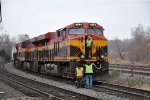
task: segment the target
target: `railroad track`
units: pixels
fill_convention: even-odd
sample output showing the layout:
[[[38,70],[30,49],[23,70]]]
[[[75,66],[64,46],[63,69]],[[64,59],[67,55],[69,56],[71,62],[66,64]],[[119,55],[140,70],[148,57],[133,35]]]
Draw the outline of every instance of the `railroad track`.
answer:
[[[127,65],[115,64],[110,64],[109,67],[114,68],[118,68],[127,69],[131,69],[131,66]],[[137,70],[146,71],[150,71],[150,66],[134,66],[133,68]]]
[[[49,99],[49,98],[57,100],[61,100],[61,99],[55,96],[49,94],[45,92],[39,90],[35,88],[31,87],[27,85],[14,80],[5,76],[6,75],[0,74],[0,77],[6,79],[5,82],[7,79],[7,83],[9,80],[9,83],[11,83],[19,85],[22,87],[26,88],[37,93],[40,97],[43,97]]]
[[[150,100],[150,91],[143,90],[139,89],[131,88],[122,86],[114,85],[106,83],[102,83],[101,85],[97,84],[99,85],[94,85],[93,88],[94,91],[99,92],[107,93],[108,94],[117,96],[123,98],[133,100],[137,99],[138,100]],[[84,99],[92,100],[96,98],[87,97],[89,96],[81,95],[79,97],[79,95],[75,93],[71,93],[69,96],[67,95],[66,98],[62,98],[64,97],[62,96],[66,94],[69,94],[71,91],[69,91],[69,93],[63,90],[64,89],[60,89],[57,91],[57,95],[58,93],[58,91],[64,91],[65,94],[57,96],[58,97],[62,97],[61,99],[69,99],[80,100],[81,98]],[[48,85],[43,84],[41,85],[37,85],[36,89],[38,89],[38,87],[42,87],[42,86],[46,87],[41,89],[44,90],[45,93],[45,90],[47,94],[52,93],[52,91],[48,91],[46,90],[50,88],[50,86]],[[67,84],[74,84],[69,81],[69,83],[65,82]],[[36,84],[35,82],[31,82],[29,83]],[[53,90],[56,90],[54,86]],[[57,82],[59,80],[58,78]],[[56,93],[56,92],[54,93],[55,95]],[[63,82],[62,79],[61,81]],[[66,79],[65,81],[67,81]],[[83,98],[84,97],[86,98]]]
[[[117,65],[111,64],[109,66],[109,70],[112,71],[114,70],[123,72],[124,73],[131,73],[131,67],[128,65],[123,65],[115,64]],[[144,75],[149,76],[150,74],[150,67],[146,66],[148,67],[136,66],[134,66],[133,68],[134,74]]]
[[[109,94],[114,95],[116,95],[117,97],[117,95],[125,98],[129,98],[131,100],[137,100],[135,99],[140,100],[150,100],[150,91],[146,90],[144,90],[133,88],[123,86],[115,85],[106,83],[102,82],[104,83],[101,83],[101,85],[94,85],[94,90],[97,91],[104,91]]]
[[[51,99],[54,100],[97,100],[97,98],[95,97],[93,97],[82,94],[77,93],[72,91],[66,90],[53,86],[52,86],[45,84],[35,81],[21,77],[8,72],[8,71],[1,67],[0,68],[0,75],[2,79],[2,76],[4,80],[5,79],[10,82],[13,83],[15,83],[15,85],[21,85],[21,86],[29,89],[36,92],[38,95],[43,97],[47,98],[46,100],[50,99],[51,100]]]
[[[52,99],[57,100],[62,100],[62,99],[56,96],[52,95],[47,92],[40,90],[37,88],[31,86],[27,84],[28,82],[27,81],[25,82],[24,78],[20,77],[20,80],[24,82],[22,82],[18,81],[11,77],[13,76],[17,77],[16,76],[16,75],[10,73],[4,69],[5,68],[0,67],[1,71],[0,69],[0,79],[7,83],[11,84],[12,85],[13,84],[18,85],[13,87],[17,87],[17,89],[19,84],[19,88],[21,85],[21,88],[25,88],[29,90],[27,91],[31,91],[35,93],[34,94],[36,93],[36,96],[41,97],[42,97],[49,100],[49,99],[52,100],[50,99],[54,100]],[[10,78],[9,76],[10,74],[11,76]],[[18,80],[18,75],[17,78]],[[6,74],[7,72],[7,76]],[[32,95],[31,93],[30,95]]]
[[[93,87],[93,90],[99,92],[107,93],[111,95],[115,95],[115,96],[117,95],[118,97],[122,97],[126,99],[127,98],[129,98],[131,100],[136,100],[134,99],[141,100],[149,100],[150,98],[150,91],[143,90],[139,89],[133,88],[123,86],[115,85],[106,83],[102,82],[104,83],[98,83],[98,85],[95,84]],[[65,81],[66,84],[68,84],[74,85],[73,80],[72,82],[69,80],[65,79],[58,78],[60,77],[55,77],[55,79],[56,81],[61,80],[61,82],[64,82],[64,79]],[[52,78],[53,80],[53,77]]]

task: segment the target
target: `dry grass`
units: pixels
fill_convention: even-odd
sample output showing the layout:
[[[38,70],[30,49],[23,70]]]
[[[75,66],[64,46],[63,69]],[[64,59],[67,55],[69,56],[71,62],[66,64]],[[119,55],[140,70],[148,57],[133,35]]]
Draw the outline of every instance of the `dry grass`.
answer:
[[[141,84],[137,86],[134,87],[137,88],[145,90],[150,90],[150,84]]]
[[[112,82],[116,79],[118,79],[116,78],[120,76],[120,73],[117,71],[114,70],[109,73],[109,77],[108,82]]]
[[[125,73],[118,74],[118,72],[112,72],[110,75],[110,77],[108,81],[109,83],[114,84],[125,86],[130,87],[142,89],[146,90],[150,90],[150,77],[148,77],[140,75],[134,75],[134,77],[130,77],[129,74],[123,74]]]

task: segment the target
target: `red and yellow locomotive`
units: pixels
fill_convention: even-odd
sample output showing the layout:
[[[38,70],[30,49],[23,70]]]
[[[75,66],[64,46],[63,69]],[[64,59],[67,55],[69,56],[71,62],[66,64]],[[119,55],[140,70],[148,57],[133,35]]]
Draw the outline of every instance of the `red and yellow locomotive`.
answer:
[[[55,32],[49,32],[47,33],[31,39],[23,41],[22,43],[16,44],[16,50],[18,52],[14,52],[15,57],[13,57],[16,65],[21,68],[28,69],[37,72],[56,75],[68,78],[75,78],[75,69],[77,65],[77,63],[85,64],[89,60],[96,65],[94,68],[94,81],[104,80],[107,79],[109,71],[108,70],[108,50],[107,52],[108,41],[105,37],[103,33],[103,29],[104,30],[102,26],[96,23],[90,23],[85,22],[81,23],[74,23],[67,26],[63,28],[59,29]],[[90,59],[87,52],[86,43],[88,36],[92,38],[93,42],[92,49],[92,56]]]

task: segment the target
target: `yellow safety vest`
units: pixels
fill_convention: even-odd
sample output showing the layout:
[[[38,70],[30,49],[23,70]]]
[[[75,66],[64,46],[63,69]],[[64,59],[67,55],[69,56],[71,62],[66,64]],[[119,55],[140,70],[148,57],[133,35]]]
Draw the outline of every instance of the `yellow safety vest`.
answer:
[[[89,39],[86,40],[87,46],[88,47],[90,47],[92,44],[92,39],[89,40]]]
[[[92,64],[90,65],[84,65],[86,66],[85,73],[93,73],[93,65]]]
[[[83,68],[76,68],[76,76],[79,77],[83,77]]]

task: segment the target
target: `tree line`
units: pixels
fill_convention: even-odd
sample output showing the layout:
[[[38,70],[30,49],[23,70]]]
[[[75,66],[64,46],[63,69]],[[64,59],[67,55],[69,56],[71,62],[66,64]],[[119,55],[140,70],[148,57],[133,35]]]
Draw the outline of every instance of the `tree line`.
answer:
[[[131,38],[129,39],[119,40],[121,39],[115,38],[114,40],[110,40],[109,43],[110,43],[109,48],[109,52],[110,56],[112,59],[117,58],[123,60],[128,59],[126,60],[138,61],[136,62],[142,61],[146,63],[148,63],[150,60],[150,28],[143,29],[145,28],[140,24],[138,25],[137,26],[137,27],[131,29]]]
[[[10,35],[2,33],[0,33],[0,62],[10,61],[11,60],[12,48],[15,44],[22,41],[26,39],[26,34],[19,34],[16,38],[14,37],[10,37]]]

